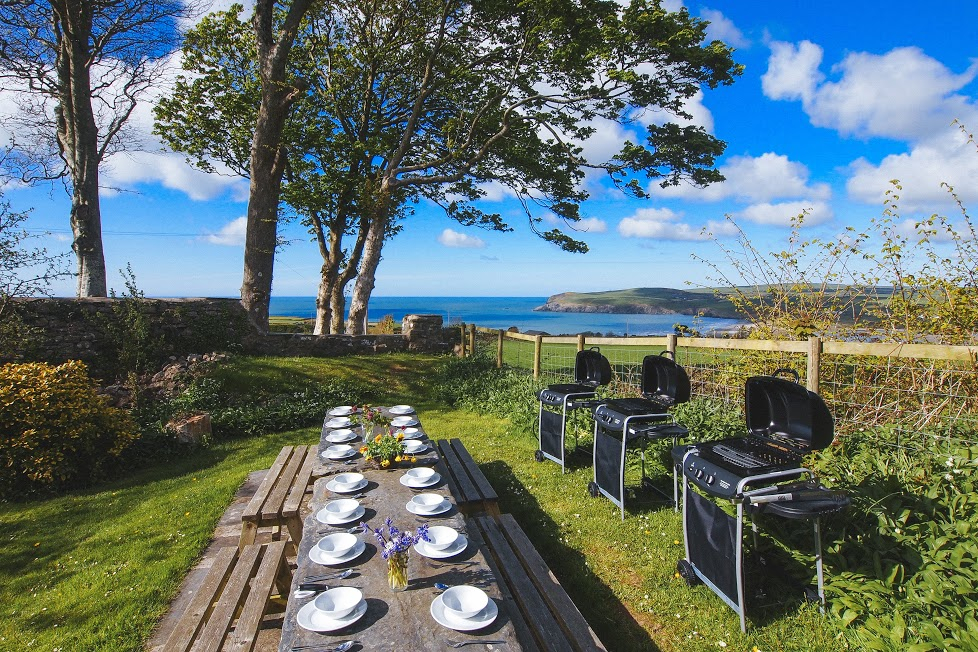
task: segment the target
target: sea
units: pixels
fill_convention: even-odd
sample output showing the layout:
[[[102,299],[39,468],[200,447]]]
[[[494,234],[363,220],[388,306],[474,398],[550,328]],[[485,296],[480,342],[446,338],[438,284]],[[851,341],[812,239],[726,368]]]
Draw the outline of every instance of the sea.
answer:
[[[447,325],[465,322],[492,329],[508,329],[515,326],[520,332],[537,332],[552,335],[573,335],[581,333],[595,333],[614,336],[659,336],[673,333],[675,324],[680,323],[695,329],[705,336],[736,330],[744,323],[738,320],[700,317],[674,314],[663,315],[535,312],[534,308],[545,304],[548,297],[384,297],[371,297],[368,307],[368,321],[375,322],[390,314],[398,323],[406,314],[440,314]],[[315,297],[280,297],[272,296],[270,303],[270,315],[315,318]]]

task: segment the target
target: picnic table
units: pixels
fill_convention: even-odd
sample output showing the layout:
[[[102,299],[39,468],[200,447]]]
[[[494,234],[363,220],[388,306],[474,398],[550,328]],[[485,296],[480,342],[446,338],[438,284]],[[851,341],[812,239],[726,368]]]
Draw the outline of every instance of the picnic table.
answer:
[[[418,423],[422,440],[428,444],[428,449],[418,455],[415,463],[395,465],[387,469],[375,468],[358,453],[345,463],[319,457],[317,474],[322,476],[315,483],[297,554],[297,564],[283,622],[280,652],[288,652],[295,646],[321,644],[326,649],[348,640],[358,641],[352,650],[390,650],[441,651],[449,649],[447,640],[479,640],[487,643],[475,649],[514,651],[536,648],[531,642],[527,649],[520,641],[515,623],[521,623],[517,604],[501,586],[489,563],[481,534],[474,521],[468,521],[457,508],[459,497],[452,494],[449,469]],[[362,521],[379,528],[388,517],[400,529],[414,531],[423,523],[451,526],[468,539],[460,553],[442,558],[429,558],[412,549],[408,561],[409,586],[403,591],[393,591],[388,584],[386,562],[382,559],[380,546],[371,534],[356,534],[364,542],[364,551],[348,562],[327,566],[314,563],[309,553],[324,535],[346,529]],[[308,578],[346,570],[354,571],[349,577],[322,581],[330,587],[351,586],[360,589],[366,602],[366,611],[356,621],[336,631],[322,632],[311,631],[298,624],[298,613],[315,595],[296,597],[296,591]],[[471,631],[455,631],[438,623],[432,613],[432,603],[440,592],[435,586],[436,582],[451,586],[466,584],[479,586],[488,594],[498,610],[498,615],[487,626]],[[328,486],[337,474],[351,471],[362,473],[368,485],[357,491],[364,514],[353,522],[334,527],[316,518],[325,503],[342,496]],[[433,467],[442,476],[438,483],[422,490],[427,493],[436,493],[448,498],[452,505],[446,512],[432,516],[418,516],[408,511],[407,504],[417,491],[401,483],[401,477],[410,467]],[[326,439],[331,429],[324,428],[320,453],[333,443]],[[350,445],[360,447],[364,436],[373,437],[376,431],[369,429]]]

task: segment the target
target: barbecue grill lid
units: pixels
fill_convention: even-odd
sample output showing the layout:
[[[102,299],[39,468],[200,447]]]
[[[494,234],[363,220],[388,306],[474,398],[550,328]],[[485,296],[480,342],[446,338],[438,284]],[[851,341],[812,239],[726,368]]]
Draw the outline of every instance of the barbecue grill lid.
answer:
[[[673,355],[671,351],[665,351],[657,355],[649,355],[644,358],[642,364],[641,391],[643,396],[668,406],[687,402],[690,398],[691,390],[689,377],[683,368],[667,355]]]
[[[792,370],[780,369],[769,376],[755,376],[747,379],[745,388],[746,422],[749,433],[792,446],[800,452],[823,449],[834,439],[834,424],[832,416],[821,397],[797,382],[798,374]],[[793,373],[796,380],[778,377],[778,373]]]
[[[578,352],[575,359],[574,376],[575,382],[592,386],[607,385],[611,380],[612,374],[610,364],[607,358],[601,354],[598,346]]]

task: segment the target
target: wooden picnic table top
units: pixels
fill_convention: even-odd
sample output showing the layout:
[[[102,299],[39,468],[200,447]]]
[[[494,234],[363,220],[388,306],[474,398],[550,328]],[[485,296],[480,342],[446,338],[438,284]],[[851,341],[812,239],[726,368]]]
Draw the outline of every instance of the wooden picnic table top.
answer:
[[[518,641],[509,610],[517,608],[511,599],[504,599],[496,578],[487,563],[481,537],[474,525],[467,523],[454,504],[456,499],[445,481],[447,474],[434,446],[429,442],[429,450],[414,463],[393,469],[370,468],[357,453],[355,463],[348,465],[319,457],[321,477],[316,482],[297,555],[297,565],[283,623],[279,652],[288,652],[295,645],[321,644],[328,646],[352,639],[359,643],[352,650],[382,650],[443,651],[449,649],[445,640],[469,640],[504,641],[481,648],[516,652],[524,649]],[[375,528],[380,527],[388,517],[398,528],[415,532],[422,523],[451,526],[470,539],[465,549],[457,555],[443,559],[430,559],[411,549],[408,567],[409,586],[405,591],[392,591],[387,581],[387,563],[382,559],[380,546],[372,534],[356,534],[365,544],[365,551],[351,562],[335,566],[324,566],[313,562],[308,553],[323,536],[365,521]],[[329,586],[353,586],[361,590],[367,603],[366,613],[357,621],[338,631],[322,633],[307,630],[297,624],[297,612],[315,597],[295,598],[295,589],[308,577],[349,569],[355,572],[345,580],[323,580]],[[437,623],[430,613],[432,602],[439,593],[434,587],[435,582],[451,585],[474,584],[485,590],[499,608],[499,614],[491,624],[481,630],[461,632],[449,629]],[[336,474],[348,471],[362,472],[369,484],[358,492],[365,494],[359,500],[365,511],[363,517],[341,527],[333,528],[317,520],[316,515],[328,501],[341,497],[326,487]],[[443,476],[437,484],[422,490],[447,496],[453,504],[451,509],[437,516],[419,517],[409,512],[406,506],[416,491],[399,482],[405,471],[412,466],[432,466]],[[357,447],[362,444],[361,440],[348,443]],[[330,444],[324,440],[321,450]]]

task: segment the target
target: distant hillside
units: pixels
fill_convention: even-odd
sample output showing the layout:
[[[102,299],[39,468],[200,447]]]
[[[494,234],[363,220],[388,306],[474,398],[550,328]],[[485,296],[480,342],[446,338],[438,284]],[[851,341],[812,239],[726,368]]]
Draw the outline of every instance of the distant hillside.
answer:
[[[533,309],[537,311],[552,312],[602,313],[627,314],[665,314],[702,315],[707,317],[724,318],[741,318],[727,298],[716,297],[711,289],[688,291],[669,288],[635,288],[615,291],[584,293],[568,292],[550,296],[545,304]]]

